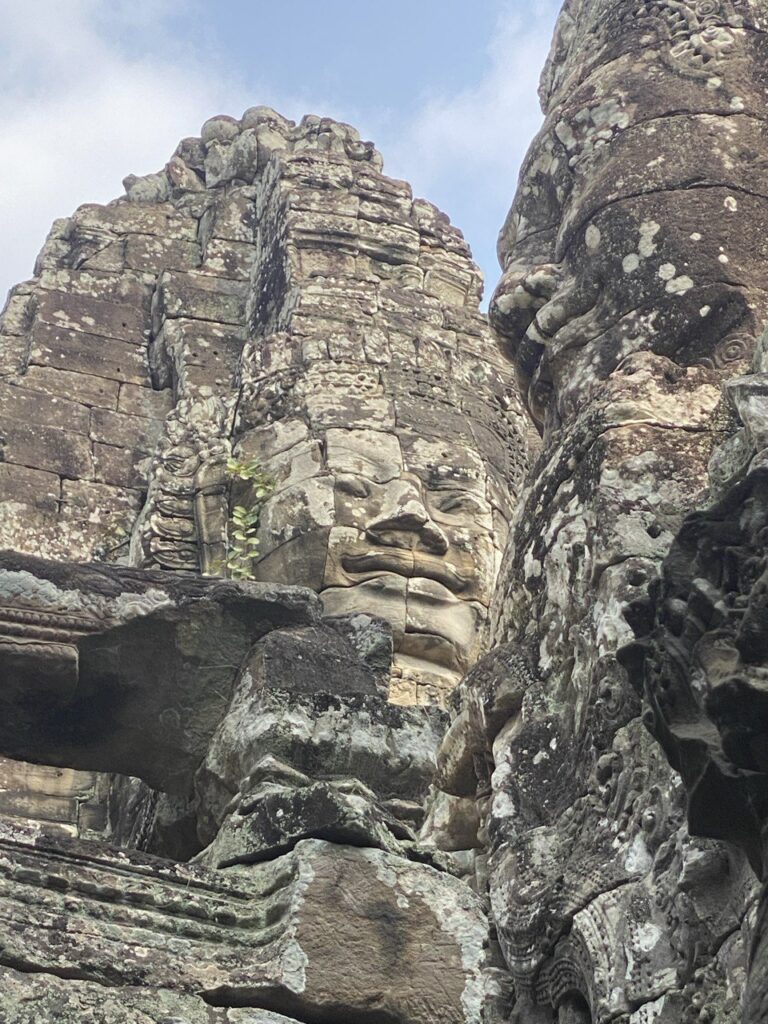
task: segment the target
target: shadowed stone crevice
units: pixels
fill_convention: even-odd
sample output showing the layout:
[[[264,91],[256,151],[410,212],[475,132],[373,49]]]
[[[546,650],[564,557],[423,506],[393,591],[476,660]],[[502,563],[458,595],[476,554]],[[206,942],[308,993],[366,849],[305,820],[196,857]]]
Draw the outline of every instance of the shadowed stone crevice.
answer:
[[[342,1004],[328,1009],[314,1008],[303,1002],[300,997],[291,997],[280,991],[269,992],[265,989],[253,994],[224,987],[213,991],[201,993],[201,997],[207,1005],[214,1007],[253,1008],[269,1010],[289,1016],[299,1024],[338,1024],[347,1019],[350,1009]],[[403,1024],[403,1017],[382,1010],[354,1009],[355,1020],[363,1024]]]
[[[111,978],[106,974],[97,974],[71,967],[44,967],[32,961],[15,957],[0,950],[0,968],[7,968],[25,975],[37,975],[48,976],[65,981],[86,982],[109,988],[121,979],[117,973]]]

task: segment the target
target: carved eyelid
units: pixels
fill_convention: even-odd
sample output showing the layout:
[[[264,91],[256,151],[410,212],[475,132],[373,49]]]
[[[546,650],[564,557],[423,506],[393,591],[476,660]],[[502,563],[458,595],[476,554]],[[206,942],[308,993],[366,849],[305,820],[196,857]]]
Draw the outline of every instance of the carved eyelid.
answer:
[[[359,497],[363,498],[371,496],[371,488],[367,481],[360,477],[349,475],[341,475],[336,478],[336,485],[341,491],[354,497]]]
[[[440,511],[449,512],[456,510],[478,511],[479,505],[477,497],[469,492],[459,491],[450,491],[448,492],[443,492],[443,496],[433,496],[432,500],[434,504]]]

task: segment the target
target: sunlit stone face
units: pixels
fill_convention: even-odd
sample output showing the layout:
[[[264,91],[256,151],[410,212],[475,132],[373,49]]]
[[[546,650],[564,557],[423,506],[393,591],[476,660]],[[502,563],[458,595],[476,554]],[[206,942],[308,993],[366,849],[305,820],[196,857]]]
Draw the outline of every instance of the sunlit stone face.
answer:
[[[651,350],[683,365],[702,364],[732,374],[746,368],[768,314],[768,294],[764,270],[768,256],[768,172],[763,158],[768,142],[763,114],[768,76],[768,47],[765,34],[753,28],[765,15],[764,3],[640,3],[635,0],[578,1],[565,4],[541,90],[547,118],[526,159],[516,199],[501,235],[499,253],[505,271],[491,305],[492,322],[510,342],[535,416],[555,428],[577,415],[597,384],[634,353]]]
[[[511,380],[492,366],[477,364],[473,392],[458,373],[453,380],[413,368],[381,369],[361,365],[319,364],[255,384],[243,409],[243,432],[236,448],[240,457],[257,458],[277,484],[264,508],[259,529],[260,559],[256,566],[256,578],[310,586],[320,592],[328,615],[361,611],[381,616],[392,625],[396,656],[391,698],[407,703],[440,701],[482,652],[487,615],[518,482],[524,467],[522,420]],[[255,426],[253,417],[268,418],[274,409],[280,417]]]

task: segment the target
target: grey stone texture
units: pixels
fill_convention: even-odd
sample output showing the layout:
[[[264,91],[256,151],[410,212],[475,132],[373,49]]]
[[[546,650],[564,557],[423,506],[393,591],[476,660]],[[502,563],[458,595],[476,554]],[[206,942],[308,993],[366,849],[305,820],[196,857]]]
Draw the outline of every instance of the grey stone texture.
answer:
[[[438,844],[458,833],[473,841],[475,885],[489,888],[493,922],[518,994],[513,1020],[639,1023],[761,1020],[743,1001],[758,890],[750,866],[736,846],[689,834],[679,758],[665,759],[677,740],[658,746],[644,725],[641,702],[616,655],[633,637],[624,610],[642,602],[687,514],[707,500],[711,467],[721,489],[740,471],[738,423],[722,386],[749,370],[766,317],[768,194],[764,185],[764,103],[768,49],[765,4],[586,2],[565,3],[541,83],[545,125],[532,145],[498,246],[504,272],[491,303],[491,320],[516,363],[529,410],[541,428],[543,449],[516,509],[492,611],[495,662],[480,662],[456,691],[451,724],[439,756],[441,794],[429,819]],[[708,621],[707,600],[685,616],[683,595],[666,649],[666,679],[689,680],[698,700],[705,682],[688,658],[699,613]],[[684,749],[699,749],[686,710],[680,705],[673,719]],[[697,826],[697,834],[733,839],[717,829],[712,789],[709,832]],[[705,751],[689,756],[704,769]],[[715,586],[731,591],[721,574]]]
[[[223,1024],[759,1024],[768,1014],[766,839],[768,832],[766,541],[768,534],[768,203],[764,99],[768,90],[768,12],[764,0],[566,0],[540,87],[545,123],[530,148],[498,248],[503,271],[486,319],[479,311],[481,281],[462,236],[437,209],[382,172],[381,156],[349,126],[309,115],[298,126],[265,107],[210,119],[157,174],[125,178],[125,197],[55,224],[31,280],[11,293],[0,331],[0,663],[0,752],[20,761],[0,761],[0,1019]],[[224,580],[234,507],[261,503],[251,581]],[[252,473],[228,470],[230,458],[272,479],[262,499]]]
[[[262,864],[210,873],[200,868],[160,861],[108,847],[62,840],[55,844],[28,829],[0,827],[0,945],[3,961],[0,1012],[9,1024],[33,1021],[165,1022],[172,1020],[269,1024],[327,1020],[349,1021],[480,1022],[485,989],[486,925],[477,897],[459,880],[376,850],[351,848],[313,840],[301,842],[290,855]],[[52,921],[67,921],[58,940],[50,934]]]
[[[246,488],[232,489],[225,470],[227,456],[258,462],[276,483],[262,516],[257,579],[309,586],[322,593],[329,615],[363,610],[393,623],[392,697],[403,703],[440,703],[483,648],[493,583],[532,443],[509,361],[498,352],[478,307],[483,282],[460,233],[429,202],[413,199],[409,185],[383,176],[380,154],[347,125],[308,115],[298,126],[266,108],[253,108],[239,122],[223,117],[227,136],[184,140],[161,174],[126,179],[126,196],[105,207],[87,206],[55,225],[36,266],[36,278],[12,292],[0,329],[18,360],[3,359],[0,422],[3,452],[1,545],[55,558],[105,558],[148,567],[219,574],[226,555],[229,505],[250,500]]]
[[[105,207],[87,206],[54,226],[31,281],[15,290],[4,313],[0,419],[4,421],[0,572],[0,749],[4,785],[0,1019],[247,1022],[357,1021],[374,1023],[502,1022],[511,996],[499,950],[489,933],[484,896],[465,885],[465,861],[420,836],[446,716],[439,706],[487,643],[488,612],[511,512],[536,441],[519,398],[511,361],[499,351],[478,308],[482,283],[463,238],[442,213],[381,172],[381,157],[348,126],[309,116],[297,126],[264,107],[241,118],[215,117],[155,175],[125,179],[126,196]],[[268,474],[272,481],[260,518],[252,581],[225,580],[234,506],[255,504],[252,484],[227,470],[230,457]]]

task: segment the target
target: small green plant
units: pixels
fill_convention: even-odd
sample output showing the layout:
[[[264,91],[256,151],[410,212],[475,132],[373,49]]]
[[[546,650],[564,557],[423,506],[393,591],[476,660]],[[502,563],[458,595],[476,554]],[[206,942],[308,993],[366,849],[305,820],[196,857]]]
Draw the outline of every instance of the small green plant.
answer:
[[[259,542],[256,536],[263,506],[274,490],[275,484],[272,478],[263,471],[256,460],[243,461],[231,457],[227,462],[227,472],[231,479],[239,479],[250,483],[249,494],[251,501],[249,506],[237,505],[233,508],[229,524],[226,563],[227,574],[234,580],[251,580],[253,573],[253,561],[258,553]]]
[[[130,522],[123,513],[114,512],[106,517],[101,537],[101,542],[98,547],[94,548],[93,554],[94,560],[113,562],[119,559],[130,543]]]

